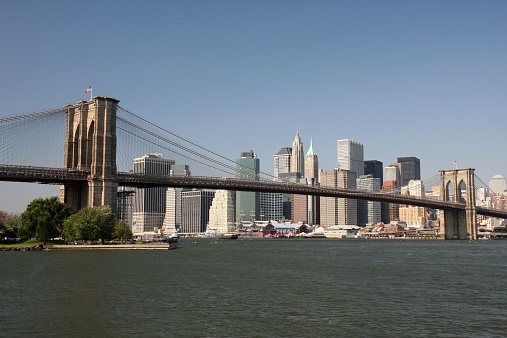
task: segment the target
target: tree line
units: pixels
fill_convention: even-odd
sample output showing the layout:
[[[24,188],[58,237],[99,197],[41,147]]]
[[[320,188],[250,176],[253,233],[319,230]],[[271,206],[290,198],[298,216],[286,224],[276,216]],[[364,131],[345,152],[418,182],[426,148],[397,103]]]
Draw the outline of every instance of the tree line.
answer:
[[[82,209],[73,215],[69,206],[59,201],[57,197],[51,197],[49,198],[40,198],[33,200],[22,214],[10,214],[0,211],[0,239],[13,239],[17,238],[26,239],[34,238],[39,241],[45,242],[48,240],[56,238],[62,238],[68,241],[108,241],[113,239],[117,239],[121,241],[130,240],[132,235],[129,225],[123,220],[118,221],[109,206],[89,207]]]

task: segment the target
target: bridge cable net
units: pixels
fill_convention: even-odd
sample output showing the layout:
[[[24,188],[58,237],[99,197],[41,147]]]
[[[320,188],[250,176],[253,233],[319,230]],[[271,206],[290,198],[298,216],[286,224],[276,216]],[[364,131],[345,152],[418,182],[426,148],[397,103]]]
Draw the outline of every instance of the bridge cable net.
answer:
[[[147,120],[118,105],[117,114],[117,170],[127,172],[133,170],[134,159],[149,154],[157,155],[163,158],[175,161],[175,164],[188,165],[192,176],[219,177],[235,177],[240,174],[244,176],[252,173],[253,169],[244,166],[238,170],[235,161],[197,144]],[[274,176],[261,172],[258,179],[273,181]]]
[[[384,194],[389,195],[407,195],[415,198],[426,199],[437,199],[437,197],[430,197],[426,195],[426,192],[432,192],[433,188],[436,187],[440,188],[440,174],[438,173],[428,178],[422,179],[420,185],[417,181],[406,186],[394,187],[387,191],[383,191]]]
[[[61,168],[64,160],[64,149],[66,125],[66,110],[62,107],[60,108],[20,115],[0,118],[0,164],[22,166],[50,167]]]
[[[478,207],[479,206],[490,209],[499,210],[507,210],[507,191],[495,191],[478,176],[474,173],[476,203]]]

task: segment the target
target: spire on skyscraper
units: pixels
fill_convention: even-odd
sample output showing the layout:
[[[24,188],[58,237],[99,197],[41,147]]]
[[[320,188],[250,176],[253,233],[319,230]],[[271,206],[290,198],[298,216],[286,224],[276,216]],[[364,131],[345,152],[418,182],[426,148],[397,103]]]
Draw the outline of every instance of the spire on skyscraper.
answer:
[[[291,171],[292,172],[296,172],[301,174],[302,176],[304,173],[304,159],[303,144],[300,137],[298,130],[297,132],[293,142],[292,148]]]
[[[313,155],[315,155],[315,153],[313,149],[313,141],[311,137],[310,145],[307,153],[306,156]]]

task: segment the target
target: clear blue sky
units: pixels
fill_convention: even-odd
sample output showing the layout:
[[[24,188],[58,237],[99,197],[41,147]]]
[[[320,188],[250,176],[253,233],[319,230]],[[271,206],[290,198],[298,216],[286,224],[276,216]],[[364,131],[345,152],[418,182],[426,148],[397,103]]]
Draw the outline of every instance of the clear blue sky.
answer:
[[[242,151],[254,150],[260,159],[263,172],[272,172],[273,155],[282,147],[291,145],[298,129],[307,152],[311,137],[322,168],[326,170],[336,167],[336,139],[351,138],[364,143],[365,159],[377,159],[388,165],[401,156],[415,156],[421,159],[422,178],[429,178],[442,169],[451,169],[455,159],[460,167],[474,167],[479,177],[486,181],[495,174],[507,175],[506,137],[507,77],[507,1],[262,1],[52,1],[0,0],[0,117],[54,108],[89,97],[82,91],[93,84],[93,94],[117,98],[122,106],[170,130],[231,158],[237,158]],[[57,194],[58,188],[14,183],[0,183],[0,210],[21,212],[34,197]]]

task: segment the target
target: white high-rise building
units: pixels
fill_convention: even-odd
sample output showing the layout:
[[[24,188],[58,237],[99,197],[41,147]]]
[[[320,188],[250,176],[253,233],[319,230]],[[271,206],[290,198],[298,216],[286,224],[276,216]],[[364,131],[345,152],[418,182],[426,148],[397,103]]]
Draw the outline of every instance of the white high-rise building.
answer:
[[[133,200],[133,219],[132,232],[138,236],[145,232],[157,232],[163,225],[166,203],[166,187],[154,187],[152,188],[136,188]],[[141,173],[146,175],[159,176],[170,174],[171,165],[175,165],[175,161],[163,158],[161,154],[147,154],[134,160],[134,173]]]
[[[179,231],[181,227],[181,192],[189,189],[177,188],[167,188],[166,195],[166,211],[164,221],[164,226],[165,234],[169,234],[177,230]],[[188,165],[176,164],[171,166],[170,175],[173,176],[190,176],[190,170]]]
[[[235,232],[235,204],[234,191],[222,190],[216,190],[211,206],[209,210],[209,219],[208,228],[212,233],[219,234]]]
[[[402,187],[401,191],[402,195],[407,193],[407,191],[410,196],[421,197],[425,197],[425,191],[423,182],[420,180],[410,180],[407,186]]]
[[[490,179],[489,184],[489,188],[492,193],[496,195],[502,195],[507,188],[507,184],[505,178],[501,175],[495,175]]]
[[[406,221],[408,225],[412,225],[417,224],[420,226],[424,226],[427,222],[426,208],[424,207],[408,205],[400,205],[399,209],[399,213],[400,219]],[[425,189],[422,180],[410,180],[406,186],[402,187],[402,194],[418,197],[425,197]]]
[[[344,170],[348,170],[354,172],[359,176],[364,175],[364,150],[363,143],[350,139],[343,139],[337,141],[337,147],[338,169]]]
[[[384,168],[384,182],[390,182],[394,181],[398,183],[398,187],[399,186],[400,178],[400,174],[399,167],[397,166],[391,166],[393,165],[389,166]]]

